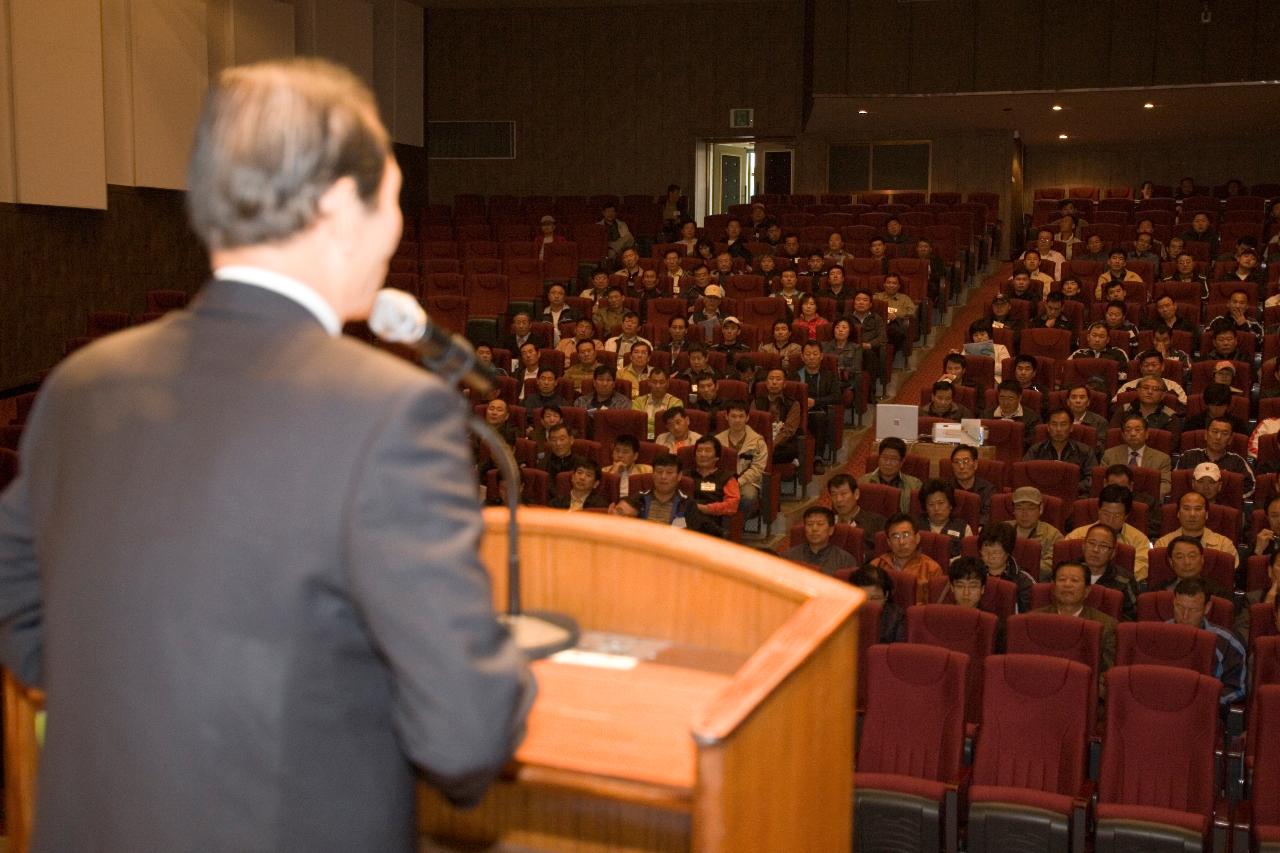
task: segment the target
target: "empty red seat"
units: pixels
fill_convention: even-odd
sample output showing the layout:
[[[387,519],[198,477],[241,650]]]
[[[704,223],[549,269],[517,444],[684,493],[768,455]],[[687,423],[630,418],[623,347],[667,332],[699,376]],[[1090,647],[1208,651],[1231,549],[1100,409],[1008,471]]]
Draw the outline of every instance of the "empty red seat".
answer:
[[[982,667],[987,656],[993,654],[997,621],[993,614],[978,610],[950,605],[928,604],[907,608],[907,630],[908,642],[938,646],[967,655],[970,663],[965,692],[965,721],[976,724],[981,718],[982,704]]]
[[[1126,853],[1133,850],[1226,850],[1226,832],[1214,833],[1216,775],[1214,761],[1220,686],[1218,680],[1186,670],[1161,666],[1135,665],[1113,668],[1106,677],[1108,695],[1106,728],[1099,779],[1095,850],[1099,853]]]
[[[972,665],[965,655],[940,648],[909,644],[873,645],[867,651],[867,708],[862,727],[855,776],[855,849],[885,851],[940,850],[943,836],[952,836],[958,817],[958,785],[963,742],[966,671]]]
[[[1110,665],[1114,654],[1114,636],[1105,636],[1100,623],[1087,619],[1050,613],[1032,612],[1011,617],[1006,624],[1006,648],[1009,653],[1034,654],[1074,661],[1088,667],[1093,675],[1093,686],[1088,695],[1089,720],[1095,719],[1096,714],[1098,674]]]
[[[1216,644],[1214,634],[1191,626],[1159,622],[1124,622],[1117,626],[1116,666],[1143,664],[1176,667],[1211,676],[1213,672]]]
[[[983,724],[976,743],[969,796],[967,851],[1035,850],[1084,850],[1088,801],[1084,771],[1086,739],[1093,717],[1087,702],[1097,680],[1083,663],[1034,655],[1010,654],[988,658],[985,663]]]
[[[1074,502],[1077,497],[1081,481],[1081,471],[1079,466],[1073,463],[1050,460],[1034,460],[1014,463],[1010,470],[1010,484],[1013,489],[1024,486],[1031,486],[1039,489],[1042,495],[1052,495],[1069,504]]]

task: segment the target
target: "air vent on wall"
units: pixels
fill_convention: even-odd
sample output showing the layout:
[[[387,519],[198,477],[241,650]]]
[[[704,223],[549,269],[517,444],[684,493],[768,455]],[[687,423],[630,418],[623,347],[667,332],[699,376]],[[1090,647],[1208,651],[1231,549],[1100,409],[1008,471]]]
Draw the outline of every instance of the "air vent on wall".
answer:
[[[427,150],[429,159],[515,159],[516,126],[512,121],[429,121],[427,125]]]

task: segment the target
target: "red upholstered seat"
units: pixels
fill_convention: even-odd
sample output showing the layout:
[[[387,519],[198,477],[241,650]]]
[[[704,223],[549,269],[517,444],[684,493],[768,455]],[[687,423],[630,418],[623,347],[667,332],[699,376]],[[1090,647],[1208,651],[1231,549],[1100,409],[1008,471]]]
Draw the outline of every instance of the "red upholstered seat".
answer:
[[[983,725],[977,737],[969,795],[968,848],[971,853],[1027,848],[1029,836],[1037,840],[1036,849],[1080,849],[1066,846],[1073,839],[1082,845],[1087,805],[1084,774],[1086,737],[1093,717],[1088,705],[1097,680],[1086,665],[1060,658],[1009,653],[985,661]]]
[[[1207,547],[1203,552],[1203,562],[1202,575],[1228,590],[1235,589],[1235,568],[1232,555]],[[1167,548],[1154,548],[1149,552],[1148,587],[1155,590],[1163,588],[1167,583],[1176,577],[1169,563]]]
[[[963,741],[966,670],[971,666],[965,655],[941,648],[909,644],[873,645],[867,651],[867,710],[864,716],[855,777],[855,850],[938,850],[944,833],[950,836],[957,819],[956,783],[959,777]],[[911,714],[901,713],[904,706],[913,709]]]
[[[1141,593],[1137,601],[1137,621],[1150,621],[1167,622],[1173,619],[1173,592],[1169,590]],[[1213,595],[1207,617],[1211,622],[1229,630],[1233,629],[1233,606],[1231,602]]]
[[[1017,596],[1017,586],[1013,582],[998,578],[988,577],[984,586],[984,592],[979,604],[979,609],[996,615],[999,620],[1004,621],[1016,612]],[[929,583],[929,602],[939,604],[955,604],[954,596],[949,587],[950,581],[944,576],[931,579]],[[966,537],[975,541],[977,537]]]
[[[1156,849],[1157,839],[1167,844],[1199,837],[1207,849],[1225,849],[1225,836],[1222,846],[1213,845],[1209,833],[1215,809],[1214,749],[1217,732],[1219,681],[1187,670],[1161,666],[1135,665],[1115,667],[1107,674],[1107,720],[1100,774],[1095,849],[1100,853],[1118,853],[1135,849]]]
[[[969,723],[980,722],[982,710],[982,666],[987,656],[993,654],[997,619],[992,613],[950,605],[928,604],[907,608],[907,630],[908,642],[938,646],[968,655],[970,663],[965,692],[965,720]]]
[[[1081,480],[1080,467],[1074,463],[1051,460],[1018,461],[1010,468],[1010,483],[1012,490],[1024,486],[1032,486],[1040,490],[1043,495],[1054,495],[1067,504],[1073,503],[1077,497]]]
[[[1089,667],[1092,677],[1088,700],[1089,720],[1096,718],[1097,688],[1101,656],[1101,624],[1092,620],[1046,613],[1028,613],[1014,616],[1006,622],[1006,650],[1012,654],[1040,655],[1074,661]]]
[[[1191,626],[1158,622],[1124,622],[1117,625],[1117,647],[1115,664],[1125,666],[1136,664],[1146,664],[1177,667],[1212,676],[1215,656],[1216,642],[1213,634]]]

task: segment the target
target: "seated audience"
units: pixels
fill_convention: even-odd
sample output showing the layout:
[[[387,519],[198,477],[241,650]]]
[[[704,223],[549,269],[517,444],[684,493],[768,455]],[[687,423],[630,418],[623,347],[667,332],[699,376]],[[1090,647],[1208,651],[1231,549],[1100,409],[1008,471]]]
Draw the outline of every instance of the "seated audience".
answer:
[[[829,575],[834,575],[837,570],[856,566],[856,561],[852,554],[831,543],[835,527],[834,513],[830,508],[819,506],[812,506],[805,510],[803,518],[805,542],[787,549],[780,554],[783,558],[807,565]]]
[[[1115,530],[1106,524],[1097,523],[1088,528],[1083,539],[1083,562],[1090,575],[1090,582],[1119,591],[1123,594],[1122,613],[1126,621],[1135,621],[1138,589],[1135,579],[1115,562],[1114,557],[1118,540]]]
[[[848,581],[863,590],[869,601],[877,601],[881,603],[879,643],[905,642],[906,638],[905,612],[901,606],[894,601],[894,586],[887,573],[873,563],[867,563],[852,574]]]
[[[1101,677],[1114,664],[1116,647],[1116,621],[1110,616],[1086,604],[1089,587],[1093,583],[1090,571],[1083,563],[1072,561],[1062,561],[1052,568],[1051,579],[1053,584],[1052,603],[1033,612],[1084,618],[1101,625],[1100,646],[1100,664],[1099,668],[1100,686],[1104,683]]]
[[[1015,561],[1013,554],[1016,538],[1014,531],[1006,525],[992,525],[982,530],[978,537],[979,552],[981,561],[990,576],[1011,582],[1015,585],[1017,592],[1017,612],[1024,613],[1029,610],[1031,590],[1036,578],[1020,568]]]
[[[1131,468],[1146,468],[1158,471],[1160,475],[1160,490],[1159,499],[1163,500],[1169,495],[1171,487],[1171,459],[1167,453],[1151,447],[1147,443],[1149,433],[1148,423],[1140,412],[1127,411],[1120,420],[1121,436],[1124,443],[1107,449],[1102,455],[1101,462],[1104,466],[1119,465],[1126,465]]]
[[[725,520],[738,512],[740,497],[736,475],[720,469],[722,446],[714,436],[702,436],[695,441],[694,466],[687,474],[693,481],[693,505],[686,516],[689,529],[723,538],[726,532]]]
[[[966,408],[954,402],[954,385],[943,378],[933,383],[930,403],[920,406],[920,415],[927,417],[944,418],[954,421],[972,418],[973,414]]]
[[[921,529],[934,533],[947,535],[951,541],[951,557],[959,556],[961,539],[974,533],[964,519],[955,515],[955,499],[953,490],[945,481],[934,479],[924,483],[919,493],[919,499],[924,510],[924,515],[920,520]]]
[[[861,507],[859,503],[859,490],[857,482],[850,474],[841,472],[831,477],[827,483],[827,493],[838,523],[862,528],[864,532],[864,542],[868,546],[873,542],[876,533],[884,530],[885,517]]]
[[[1069,437],[1072,423],[1070,413],[1064,409],[1057,409],[1049,415],[1047,426],[1048,437],[1043,441],[1033,445],[1025,452],[1024,461],[1049,460],[1069,462],[1079,467],[1081,479],[1078,493],[1083,496],[1089,494],[1091,487],[1092,468],[1096,461],[1095,449]]]
[[[1120,485],[1105,485],[1099,495],[1096,522],[1078,527],[1070,531],[1064,538],[1069,540],[1086,539],[1090,529],[1099,524],[1109,527],[1120,542],[1134,549],[1134,579],[1140,583],[1146,582],[1148,571],[1151,543],[1146,534],[1127,522],[1133,507],[1133,495],[1129,489]]]
[[[549,502],[549,507],[577,511],[592,508],[606,509],[609,503],[604,497],[595,493],[600,479],[600,466],[592,460],[581,460],[572,475],[571,486],[567,493],[559,494]]]
[[[727,428],[716,436],[723,446],[731,448],[737,453],[737,477],[740,496],[740,506],[745,516],[753,516],[759,505],[760,491],[768,462],[768,449],[766,439],[748,425],[749,416],[746,404],[739,400],[731,400],[724,408]]]
[[[1239,555],[1233,541],[1207,527],[1208,503],[1203,495],[1193,490],[1185,493],[1178,500],[1177,516],[1179,527],[1156,540],[1155,547],[1167,548],[1174,539],[1182,537],[1192,539],[1200,543],[1202,547],[1214,549],[1230,555],[1235,565],[1239,566]]]
[[[901,472],[902,463],[906,455],[906,444],[901,438],[890,437],[881,441],[878,450],[878,463],[876,469],[861,476],[858,482],[888,485],[900,490],[900,511],[904,513],[910,508],[910,492],[919,490],[923,484],[915,476]]]
[[[683,406],[677,405],[667,409],[663,418],[665,431],[657,436],[656,442],[669,452],[674,453],[685,447],[692,446],[703,436],[690,428],[690,420]]]
[[[889,551],[873,559],[873,565],[903,572],[915,578],[917,587],[916,603],[927,603],[929,582],[932,578],[941,576],[943,572],[938,563],[919,550],[920,538],[915,520],[905,512],[889,517],[885,528]]]
[[[670,453],[663,453],[655,457],[653,463],[653,486],[651,490],[635,493],[613,505],[612,511],[616,514],[683,528],[687,526],[686,516],[692,504],[688,496],[679,490],[680,471],[678,458]]]
[[[1215,653],[1213,675],[1223,685],[1220,701],[1224,708],[1245,698],[1246,690],[1246,652],[1243,644],[1233,632],[1212,622],[1207,618],[1211,595],[1205,581],[1199,578],[1180,579],[1173,589],[1173,618],[1171,622],[1198,628],[1209,632],[1215,636]]]

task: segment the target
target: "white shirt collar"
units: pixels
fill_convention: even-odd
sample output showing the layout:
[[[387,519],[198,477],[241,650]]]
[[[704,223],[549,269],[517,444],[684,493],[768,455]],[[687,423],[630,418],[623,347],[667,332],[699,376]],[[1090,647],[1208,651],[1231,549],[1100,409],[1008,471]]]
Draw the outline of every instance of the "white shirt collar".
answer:
[[[332,306],[313,289],[297,279],[263,268],[245,265],[232,265],[214,269],[214,279],[226,280],[263,288],[298,303],[313,315],[330,336],[336,337],[341,334],[342,324]]]

